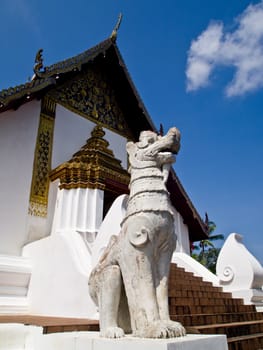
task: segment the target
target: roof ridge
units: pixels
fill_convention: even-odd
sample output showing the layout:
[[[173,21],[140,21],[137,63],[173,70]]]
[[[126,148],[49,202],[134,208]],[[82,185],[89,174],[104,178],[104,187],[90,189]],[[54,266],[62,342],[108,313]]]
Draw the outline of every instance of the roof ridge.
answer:
[[[110,37],[81,53],[64,60],[55,63],[49,66],[43,67],[43,62],[42,56],[42,49],[38,50],[36,57],[34,71],[35,73],[31,81],[0,90],[0,113],[5,110],[10,109],[9,105],[16,100],[25,98],[27,100],[31,99],[31,95],[51,85],[56,84],[56,77],[61,74],[76,70],[81,70],[81,66],[89,62],[94,59],[100,54],[107,51],[112,46],[116,46],[115,41]],[[41,61],[41,65],[37,64]]]
[[[75,68],[81,70],[81,65],[88,62],[94,58],[100,53],[107,50],[110,46],[114,44],[113,40],[109,37],[98,44],[76,55],[66,59],[62,60],[50,65],[45,67],[43,72],[37,71],[36,76],[40,78],[45,77],[49,77],[58,74],[67,72]]]

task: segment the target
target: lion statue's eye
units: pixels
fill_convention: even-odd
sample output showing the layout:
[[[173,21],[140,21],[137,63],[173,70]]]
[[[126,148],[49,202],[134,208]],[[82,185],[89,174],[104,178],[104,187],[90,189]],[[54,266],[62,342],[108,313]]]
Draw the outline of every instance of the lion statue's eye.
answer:
[[[152,137],[151,136],[148,140],[149,145],[150,144],[153,144],[156,140]]]

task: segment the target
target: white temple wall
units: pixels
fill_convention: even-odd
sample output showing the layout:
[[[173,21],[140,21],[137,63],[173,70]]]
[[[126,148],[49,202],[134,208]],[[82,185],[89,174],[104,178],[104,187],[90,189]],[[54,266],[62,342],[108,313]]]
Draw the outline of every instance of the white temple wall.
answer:
[[[33,101],[21,106],[17,111],[8,111],[0,115],[0,162],[1,166],[0,171],[0,254],[19,255],[27,236],[26,227],[28,209],[32,175],[35,148],[40,112],[40,101]]]
[[[175,210],[175,230],[177,237],[177,241],[176,252],[181,252],[190,255],[190,249],[189,234],[188,227],[185,223],[184,225],[183,219],[180,213]]]
[[[47,217],[43,217],[30,215],[28,217],[26,230],[27,234],[26,243],[33,242],[40,239],[50,235],[53,223],[56,203],[57,193],[59,189],[59,181],[53,181],[55,182],[50,182],[49,186],[48,203],[47,213]]]
[[[69,160],[75,152],[76,152],[85,144],[96,124],[69,110],[58,104],[56,108],[56,113],[53,148],[52,169],[53,169],[64,162]],[[105,128],[104,127],[105,134],[106,132],[105,139],[110,143],[109,148],[113,151],[115,158],[116,158],[122,161],[122,165],[125,169],[127,166],[127,158],[126,147],[127,139]]]
[[[28,239],[28,218],[27,214],[28,210],[36,139],[39,122],[40,110],[40,101],[32,101],[22,106],[16,111],[9,111],[1,114],[0,121],[0,160],[1,164],[0,173],[0,254],[20,255],[21,247],[25,244]],[[54,139],[52,155],[52,169],[70,159],[74,153],[78,151],[85,143],[90,136],[95,125],[96,124],[68,110],[60,105],[57,105],[54,133]],[[123,167],[127,168],[126,138],[121,136],[116,133],[104,128],[106,133],[105,137],[110,144],[109,148],[112,149],[116,158],[122,160]],[[178,213],[176,215],[176,229],[178,237],[177,251],[189,253],[189,245],[188,228],[183,222],[182,216]],[[48,215],[47,219],[35,218],[36,222],[36,226],[42,225],[38,220],[45,220],[45,235],[49,235],[51,230],[55,206],[58,184],[55,183],[50,185],[49,196],[49,200]]]

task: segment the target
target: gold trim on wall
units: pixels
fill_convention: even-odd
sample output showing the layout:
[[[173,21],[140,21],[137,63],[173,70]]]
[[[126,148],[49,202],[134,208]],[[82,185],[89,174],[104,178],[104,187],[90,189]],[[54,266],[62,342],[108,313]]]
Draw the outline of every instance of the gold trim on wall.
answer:
[[[55,103],[46,97],[42,101],[38,132],[36,143],[34,159],[33,172],[32,176],[30,197],[28,213],[34,216],[43,217],[47,217],[48,195],[50,181],[49,177],[49,173],[51,169],[51,164],[52,148],[54,127],[55,109]]]

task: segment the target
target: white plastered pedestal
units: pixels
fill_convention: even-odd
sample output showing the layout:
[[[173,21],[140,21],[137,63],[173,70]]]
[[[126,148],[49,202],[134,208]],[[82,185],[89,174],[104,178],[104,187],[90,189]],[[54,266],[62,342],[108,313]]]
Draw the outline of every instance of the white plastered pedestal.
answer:
[[[72,332],[58,333],[43,335],[41,327],[30,326],[26,326],[19,324],[6,324],[0,326],[0,350],[76,350],[228,350],[226,335],[188,335],[184,337],[169,339],[155,339],[135,338],[131,336],[127,336],[119,339],[112,339],[100,338],[99,332]]]

